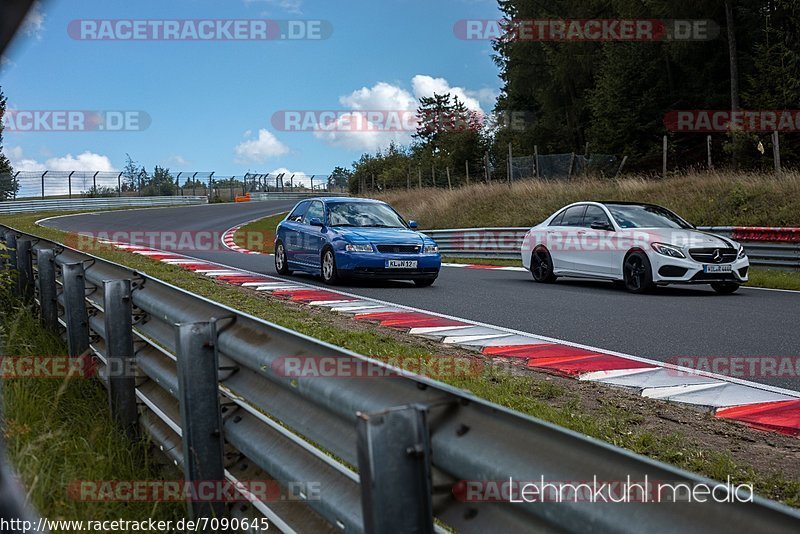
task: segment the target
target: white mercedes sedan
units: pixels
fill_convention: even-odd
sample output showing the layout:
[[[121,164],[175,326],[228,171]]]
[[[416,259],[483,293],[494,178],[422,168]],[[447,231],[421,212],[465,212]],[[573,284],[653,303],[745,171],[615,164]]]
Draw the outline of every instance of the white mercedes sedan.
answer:
[[[666,284],[709,284],[718,293],[731,294],[748,281],[749,259],[741,245],[725,237],[700,231],[667,208],[649,204],[620,202],[579,202],[563,208],[526,233],[521,249],[523,264],[532,274],[535,281],[544,283],[553,282],[559,277],[593,278],[621,282],[630,292],[641,293]]]

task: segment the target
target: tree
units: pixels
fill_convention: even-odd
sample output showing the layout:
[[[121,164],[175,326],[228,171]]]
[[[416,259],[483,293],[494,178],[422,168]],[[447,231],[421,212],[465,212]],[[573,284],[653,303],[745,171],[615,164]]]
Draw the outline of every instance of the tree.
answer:
[[[176,193],[176,187],[174,179],[170,173],[169,169],[164,168],[159,166],[155,166],[153,176],[147,179],[143,192],[144,196],[174,196]]]
[[[19,185],[13,175],[13,169],[10,162],[3,152],[3,135],[4,116],[6,109],[6,99],[0,87],[0,200],[5,200],[16,195]]]
[[[122,191],[135,191],[139,188],[141,178],[148,176],[143,166],[140,167],[137,162],[134,161],[129,154],[126,154],[126,163],[123,169],[122,178]]]
[[[351,176],[353,174],[351,170],[338,166],[331,172],[328,178],[327,188],[330,190],[347,187]]]

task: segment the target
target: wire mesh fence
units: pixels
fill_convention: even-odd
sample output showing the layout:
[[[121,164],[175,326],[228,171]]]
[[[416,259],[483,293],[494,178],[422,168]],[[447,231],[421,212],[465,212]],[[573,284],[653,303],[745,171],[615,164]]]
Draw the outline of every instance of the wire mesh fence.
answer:
[[[151,175],[144,173],[134,175],[118,172],[48,171],[20,171],[13,174],[6,173],[0,174],[0,200],[16,200],[50,198],[91,198],[121,196],[208,196],[211,201],[231,201],[239,196],[259,192],[345,191],[346,184],[336,184],[329,175],[310,175],[302,173],[277,173],[233,175],[221,175],[215,172],[187,172],[165,173]]]

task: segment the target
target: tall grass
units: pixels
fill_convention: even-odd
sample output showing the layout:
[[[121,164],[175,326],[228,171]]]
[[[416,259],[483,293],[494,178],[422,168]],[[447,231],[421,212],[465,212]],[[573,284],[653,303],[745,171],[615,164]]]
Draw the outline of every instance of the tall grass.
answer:
[[[147,503],[79,502],[68,497],[67,488],[71,482],[81,480],[150,480],[159,478],[160,471],[149,454],[149,445],[144,442],[133,445],[115,425],[110,414],[105,390],[99,382],[82,378],[68,379],[18,379],[3,379],[2,389],[3,411],[2,430],[5,436],[8,458],[18,474],[29,499],[40,514],[49,519],[82,520],[149,519],[175,520],[183,517],[185,507],[181,504]],[[66,349],[61,339],[43,329],[36,318],[35,310],[22,306],[11,294],[9,288],[12,281],[6,272],[0,272],[0,357],[64,356]]]
[[[419,189],[392,191],[378,197],[394,205],[404,216],[419,221],[421,228],[502,227],[527,227],[539,223],[559,208],[572,202],[588,200],[611,200],[649,202],[665,206],[675,211],[694,224],[703,225],[800,226],[800,172],[787,172],[780,176],[754,173],[729,173],[713,172],[689,174],[666,179],[648,179],[636,177],[626,177],[618,180],[591,178],[558,181],[552,180],[531,180],[512,183],[478,184],[449,191],[445,189]]]

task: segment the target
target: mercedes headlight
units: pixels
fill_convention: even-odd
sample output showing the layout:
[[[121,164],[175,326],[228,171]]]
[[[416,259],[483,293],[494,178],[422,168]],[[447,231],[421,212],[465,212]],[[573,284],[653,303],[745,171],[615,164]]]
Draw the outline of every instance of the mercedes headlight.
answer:
[[[424,249],[424,253],[427,254],[435,254],[439,253],[439,247],[436,245],[425,245]]]
[[[654,243],[650,246],[658,253],[665,256],[675,258],[684,258],[686,257],[682,251],[678,248],[674,246],[660,243]]]
[[[347,244],[345,248],[346,252],[359,253],[373,253],[373,248],[371,244]]]
[[[744,247],[740,245],[738,253],[738,259],[744,259],[748,256],[746,256],[746,252]]]

